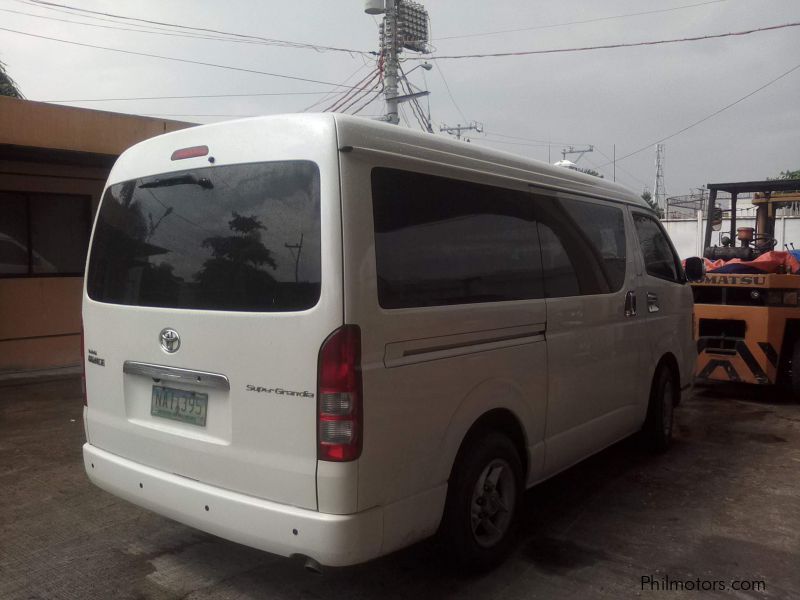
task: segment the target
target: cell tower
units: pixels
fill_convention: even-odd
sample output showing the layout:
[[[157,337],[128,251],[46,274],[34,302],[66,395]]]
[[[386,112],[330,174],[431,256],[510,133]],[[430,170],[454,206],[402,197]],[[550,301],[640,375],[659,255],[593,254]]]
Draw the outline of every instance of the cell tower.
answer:
[[[656,172],[654,188],[654,199],[657,205],[662,211],[666,211],[666,196],[664,180],[665,143],[658,143],[656,150]]]

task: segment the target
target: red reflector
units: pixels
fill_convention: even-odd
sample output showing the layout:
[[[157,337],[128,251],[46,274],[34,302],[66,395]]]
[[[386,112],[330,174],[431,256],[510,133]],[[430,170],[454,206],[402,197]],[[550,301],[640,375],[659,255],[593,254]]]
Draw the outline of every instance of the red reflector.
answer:
[[[88,401],[86,385],[86,372],[85,363],[86,359],[85,344],[85,340],[83,324],[81,324],[81,335],[80,339],[81,343],[81,365],[82,369],[81,376],[81,381],[83,397],[83,402],[84,406],[88,406]]]
[[[324,342],[319,353],[318,391],[318,459],[328,461],[349,461],[357,459],[361,454],[363,428],[360,328],[354,325],[346,325],[333,332]]]
[[[178,160],[209,155],[209,150],[207,146],[203,145],[204,146],[198,146],[180,149],[173,152],[171,156],[171,160]]]

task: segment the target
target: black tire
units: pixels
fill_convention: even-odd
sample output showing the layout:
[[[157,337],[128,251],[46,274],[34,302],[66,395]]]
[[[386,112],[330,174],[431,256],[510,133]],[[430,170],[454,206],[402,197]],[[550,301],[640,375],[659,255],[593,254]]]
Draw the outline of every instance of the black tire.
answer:
[[[665,452],[671,445],[674,420],[674,410],[678,391],[672,371],[669,367],[662,365],[655,374],[651,388],[647,416],[641,432],[641,437],[645,448],[652,452],[658,453]]]
[[[520,510],[524,483],[522,463],[518,451],[507,436],[493,431],[466,440],[458,456],[449,481],[445,510],[439,533],[451,565],[465,572],[483,572],[493,568],[503,561],[513,548],[516,520]]]

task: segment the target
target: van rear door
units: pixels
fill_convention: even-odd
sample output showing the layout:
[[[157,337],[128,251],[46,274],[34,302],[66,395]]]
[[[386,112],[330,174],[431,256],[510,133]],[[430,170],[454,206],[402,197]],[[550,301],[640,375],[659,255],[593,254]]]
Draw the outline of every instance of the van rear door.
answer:
[[[87,432],[91,445],[145,465],[236,492],[306,508],[316,509],[317,416],[316,391],[318,350],[327,335],[342,324],[340,219],[336,170],[309,159],[209,165],[207,158],[186,160],[196,167],[122,180],[107,188],[96,220],[87,272],[84,311],[88,401]],[[128,163],[120,171],[136,171]]]

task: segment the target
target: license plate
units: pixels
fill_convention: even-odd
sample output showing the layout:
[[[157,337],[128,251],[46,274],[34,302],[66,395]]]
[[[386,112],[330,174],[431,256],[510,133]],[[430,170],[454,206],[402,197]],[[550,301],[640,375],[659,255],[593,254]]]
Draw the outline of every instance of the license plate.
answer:
[[[204,427],[206,423],[208,398],[208,394],[201,393],[154,385],[152,389],[151,415]]]

